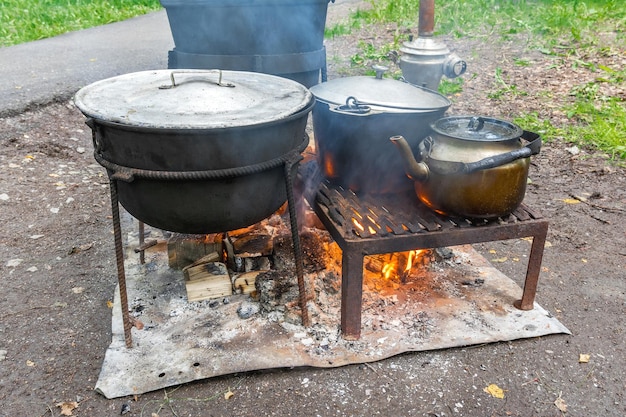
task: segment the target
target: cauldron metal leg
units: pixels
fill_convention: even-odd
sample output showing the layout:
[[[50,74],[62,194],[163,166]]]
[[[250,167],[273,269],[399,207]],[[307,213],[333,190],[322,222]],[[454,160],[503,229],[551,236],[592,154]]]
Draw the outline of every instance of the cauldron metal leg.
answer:
[[[144,237],[145,229],[144,224],[142,221],[138,221],[139,245],[140,249],[144,244]],[[139,250],[140,258],[140,264],[144,265],[145,261],[145,251],[143,250]]]
[[[145,261],[145,250],[157,244],[156,240],[145,241],[145,223],[139,220],[138,222],[139,246],[133,251],[140,254],[140,264],[144,265]]]
[[[304,279],[303,265],[302,260],[298,226],[297,221],[295,200],[293,190],[293,183],[292,172],[293,166],[303,158],[299,155],[295,161],[287,161],[284,166],[286,189],[291,230],[293,247],[296,269],[299,292],[299,304],[301,311],[302,324],[306,327],[310,326],[310,322],[307,307],[307,297]]]
[[[113,225],[114,229],[115,251],[116,257],[121,309],[126,347],[131,348],[132,346],[131,323],[129,315],[125,273],[123,248],[121,230],[121,226],[119,210],[119,204],[116,180],[110,178],[110,187]]]

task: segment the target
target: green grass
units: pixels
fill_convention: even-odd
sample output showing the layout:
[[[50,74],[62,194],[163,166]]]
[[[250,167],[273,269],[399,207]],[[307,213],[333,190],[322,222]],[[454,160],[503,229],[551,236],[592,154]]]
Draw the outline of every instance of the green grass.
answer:
[[[624,55],[626,48],[626,0],[438,0],[435,5],[435,34],[494,43],[511,41],[524,42],[528,49],[534,49],[560,60],[553,66],[566,77],[570,68],[583,67],[594,73],[594,81],[573,87],[561,109],[567,116],[568,122],[558,127],[549,120],[540,119],[537,113],[519,114],[515,121],[527,129],[539,131],[547,142],[556,139],[600,150],[614,159],[626,160],[626,105],[623,91],[626,85],[626,69],[616,70],[595,62],[601,61],[603,56]],[[375,47],[370,43],[361,43],[359,52],[352,59],[352,65],[363,65],[365,73],[373,62],[385,64],[394,58],[389,52],[408,39],[408,32],[416,32],[420,3],[416,0],[369,0],[369,9],[352,15],[352,23],[344,24],[342,33],[369,24],[396,23],[398,34],[390,44]],[[496,101],[527,96],[528,92],[522,90],[503,76],[500,67],[494,72],[494,89],[485,93],[486,97]],[[444,79],[439,88],[441,93],[450,96],[461,93],[463,86],[462,81]],[[527,60],[515,59],[514,64],[522,67],[531,65]],[[327,35],[333,33],[334,28],[327,28]],[[614,91],[614,95],[601,92]],[[548,100],[550,92],[545,92],[545,96]],[[602,89],[602,85],[614,88]]]
[[[0,46],[8,46],[54,36],[68,32],[123,20],[162,8],[158,0],[0,0]]]

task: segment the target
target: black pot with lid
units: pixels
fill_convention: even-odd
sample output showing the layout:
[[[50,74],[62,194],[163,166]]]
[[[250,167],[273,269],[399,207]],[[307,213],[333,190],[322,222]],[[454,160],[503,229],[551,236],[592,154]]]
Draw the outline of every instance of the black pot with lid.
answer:
[[[340,78],[316,85],[310,89],[317,102],[313,110],[313,126],[318,162],[323,175],[331,181],[357,192],[370,193],[391,193],[411,188],[411,183],[406,177],[396,151],[388,140],[390,136],[403,135],[409,142],[411,147],[416,149],[420,142],[432,132],[430,124],[441,117],[451,104],[447,98],[436,92],[402,81],[383,77],[386,67],[376,67],[377,76],[360,76]]]
[[[96,160],[106,168],[110,177],[116,179],[120,202],[130,214],[149,225],[174,232],[199,234],[227,231],[251,225],[274,213],[286,200],[284,168],[279,162],[295,152],[300,153],[309,144],[305,132],[307,118],[315,102],[309,90],[295,81],[272,75],[240,71],[200,70],[156,70],[126,74],[100,81],[84,87],[74,97],[75,104],[88,118],[88,125],[92,128]]]

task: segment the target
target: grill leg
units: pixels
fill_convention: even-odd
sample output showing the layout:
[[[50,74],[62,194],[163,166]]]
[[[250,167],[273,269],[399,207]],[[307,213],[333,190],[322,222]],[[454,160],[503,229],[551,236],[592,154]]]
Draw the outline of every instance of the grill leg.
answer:
[[[364,254],[347,249],[343,251],[342,260],[342,278],[341,301],[341,328],[344,339],[351,340],[359,340],[361,332],[361,316],[363,285],[363,264]]]
[[[523,293],[521,300],[517,300],[514,304],[515,307],[522,310],[532,310],[534,306],[534,301],[536,293],[541,266],[548,227],[548,222],[546,221],[538,224],[538,231],[533,235],[533,239],[531,247]]]

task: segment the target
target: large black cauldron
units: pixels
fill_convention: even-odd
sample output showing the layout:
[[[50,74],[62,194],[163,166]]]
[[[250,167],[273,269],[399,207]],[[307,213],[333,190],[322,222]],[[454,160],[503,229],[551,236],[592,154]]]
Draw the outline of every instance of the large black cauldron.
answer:
[[[107,168],[109,176],[117,180],[119,201],[130,214],[149,225],[166,230],[184,233],[207,233],[231,230],[251,225],[271,215],[286,201],[285,165],[280,162],[300,152],[308,141],[305,135],[307,117],[314,104],[313,96],[305,87],[294,81],[271,75],[236,71],[178,71],[158,70],[128,74],[97,82],[81,89],[74,98],[77,107],[89,118],[88,125],[93,129],[95,159]]]

